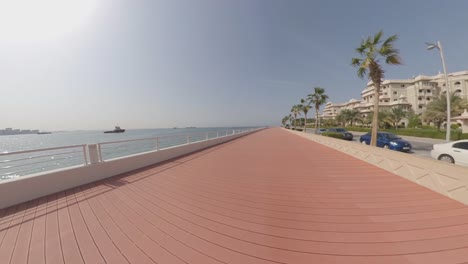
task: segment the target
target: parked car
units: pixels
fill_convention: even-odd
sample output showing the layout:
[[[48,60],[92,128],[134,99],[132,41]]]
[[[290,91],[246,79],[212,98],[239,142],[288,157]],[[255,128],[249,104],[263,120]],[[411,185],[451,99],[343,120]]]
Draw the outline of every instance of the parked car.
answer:
[[[321,135],[323,133],[329,131],[325,128],[321,128],[317,129],[315,133],[319,135]]]
[[[435,159],[465,166],[468,166],[468,140],[459,140],[453,142],[438,144],[434,144],[431,153],[431,157]]]
[[[377,146],[380,147],[393,150],[407,152],[411,151],[412,147],[410,143],[407,141],[392,133],[386,132],[378,132],[377,135]],[[365,134],[360,137],[360,143],[365,144],[369,145],[371,140],[371,132],[370,132],[366,134]]]
[[[348,140],[352,140],[354,136],[352,136],[354,135],[346,130],[347,129],[341,128],[330,128],[325,132],[341,133],[343,135],[343,139]]]

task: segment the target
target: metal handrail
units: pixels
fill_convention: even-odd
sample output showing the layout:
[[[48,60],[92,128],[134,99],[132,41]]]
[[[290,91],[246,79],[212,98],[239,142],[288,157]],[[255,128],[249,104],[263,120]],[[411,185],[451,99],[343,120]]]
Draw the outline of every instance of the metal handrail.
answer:
[[[6,152],[0,153],[0,156],[13,155],[19,154],[23,154],[37,152],[47,151],[54,150],[71,148],[82,147],[86,147],[86,144],[81,144],[83,145],[75,145],[59,147],[48,148],[29,150],[20,151],[10,152]]]
[[[112,155],[112,158],[121,157],[116,149],[121,150],[121,149],[130,150],[133,154],[148,151],[148,147],[152,151],[157,151],[168,148],[205,141],[254,130],[260,128],[248,128],[244,129],[214,130],[209,131],[168,135],[164,135],[156,137],[136,139],[123,140],[104,142],[93,144],[97,146],[96,150],[97,154],[98,162],[104,162],[103,151],[112,151],[104,154],[108,155]],[[88,165],[94,161],[90,159],[91,145],[82,144],[80,145],[75,145],[28,150],[0,153],[0,157],[26,154],[50,151],[77,148],[81,148],[81,150],[60,152],[56,153],[46,153],[35,156],[21,157],[17,157],[13,159],[4,160],[0,160],[0,164],[4,165],[0,170],[9,170],[0,174],[0,176],[18,175],[30,171],[44,171],[54,167],[63,168],[58,164],[48,164],[64,160],[70,161],[75,164],[67,166]],[[132,145],[120,146],[108,146],[106,149],[101,146],[121,143],[144,142],[142,141],[152,141],[153,143],[143,147],[144,150],[140,147]],[[82,153],[82,155],[63,157],[63,155],[71,154]],[[22,160],[24,163],[8,166],[7,163],[21,162]],[[39,158],[55,157],[57,158],[40,161]],[[16,171],[10,171],[11,169],[23,167]],[[131,155],[127,150],[123,156]],[[43,164],[39,167],[32,167],[39,164]],[[35,160],[35,162],[24,162]],[[80,158],[82,161],[76,163]]]
[[[13,162],[25,160],[37,159],[38,158],[50,157],[52,155],[50,154],[46,154],[48,155],[44,155],[36,156],[32,157],[30,156],[26,158],[17,159],[5,160],[0,160],[0,164],[2,163]],[[72,151],[68,152],[54,153],[54,155],[61,155],[68,154],[79,153],[82,151]],[[11,155],[14,155],[14,153],[11,153]]]
[[[233,135],[239,133],[254,130],[251,128],[243,130],[244,129],[213,130],[202,132],[189,133],[166,135],[149,138],[122,140],[106,142],[96,143],[97,147],[99,162],[105,161],[103,154],[103,150],[108,150],[113,147],[102,148],[103,145],[108,145],[113,144],[134,142],[143,141],[154,141],[155,143],[154,151],[158,151],[166,148],[184,145],[194,143],[193,138],[197,135],[202,136],[202,139],[195,141],[197,142]],[[161,139],[174,138],[185,141],[183,143],[181,142],[174,145],[170,144],[166,147],[162,148],[161,147]],[[209,138],[209,133],[216,133],[216,137]],[[115,148],[124,148],[124,146],[115,146]]]
[[[58,162],[62,163],[73,163],[73,166],[78,165],[88,165],[88,160],[86,148],[88,145],[82,144],[80,145],[75,145],[28,150],[9,152],[0,153],[0,157],[12,156],[14,158],[0,160],[1,167],[0,168],[0,177],[5,176],[16,175],[20,176],[30,174],[30,172],[35,172],[39,171],[50,170],[49,168],[60,168],[64,166],[61,164],[57,164]],[[36,152],[38,155],[27,155]],[[60,150],[66,150],[61,152]],[[75,155],[69,155],[71,154],[77,154]],[[67,164],[66,167],[70,167]],[[48,152],[50,153],[43,153]]]

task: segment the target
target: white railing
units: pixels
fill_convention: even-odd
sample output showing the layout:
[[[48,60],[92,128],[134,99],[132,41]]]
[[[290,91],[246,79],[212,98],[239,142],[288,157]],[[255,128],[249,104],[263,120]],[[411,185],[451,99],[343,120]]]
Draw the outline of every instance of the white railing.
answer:
[[[105,142],[96,144],[78,145],[12,152],[6,153],[0,153],[0,180],[16,178],[21,176],[39,173],[57,169],[63,169],[76,166],[86,166],[92,164],[104,162],[113,159],[151,151],[156,151],[213,139],[246,132],[259,129],[260,128],[247,128],[245,129],[234,129],[171,135],[148,138]]]
[[[65,167],[84,165],[88,164],[88,157],[86,151],[86,145],[74,145],[70,146],[21,151],[5,153],[0,153],[0,180],[15,178],[20,176],[42,172]]]

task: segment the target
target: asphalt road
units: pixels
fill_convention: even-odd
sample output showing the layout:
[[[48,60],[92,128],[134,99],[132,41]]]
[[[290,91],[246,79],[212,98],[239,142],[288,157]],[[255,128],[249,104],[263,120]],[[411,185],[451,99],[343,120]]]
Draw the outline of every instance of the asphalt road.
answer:
[[[427,138],[422,138],[414,139],[413,137],[409,137],[401,136],[401,138],[408,141],[412,146],[412,151],[408,153],[410,153],[418,156],[431,158],[430,153],[432,149],[433,144],[440,143],[444,142],[445,141],[441,141]],[[355,132],[350,132],[354,135],[353,141],[360,144],[360,140],[359,142],[360,135],[361,135],[365,133]]]
[[[406,136],[400,136],[404,139],[411,143],[412,147],[412,151],[409,153],[411,154],[423,157],[426,157],[431,158],[430,153],[432,149],[433,144],[441,143],[445,143],[445,140],[427,138],[423,138]],[[354,135],[353,142],[354,142],[358,143],[356,144],[361,144],[359,140],[360,136],[366,133],[362,132],[349,131]],[[314,133],[314,129],[308,129],[309,134],[310,133]]]

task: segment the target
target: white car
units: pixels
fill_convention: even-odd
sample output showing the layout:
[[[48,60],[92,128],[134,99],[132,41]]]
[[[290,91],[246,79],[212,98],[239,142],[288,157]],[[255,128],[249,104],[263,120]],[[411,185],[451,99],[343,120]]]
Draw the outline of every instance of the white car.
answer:
[[[468,166],[468,140],[461,140],[452,142],[440,144],[434,144],[431,153],[431,157],[438,160],[454,163],[459,165]]]

